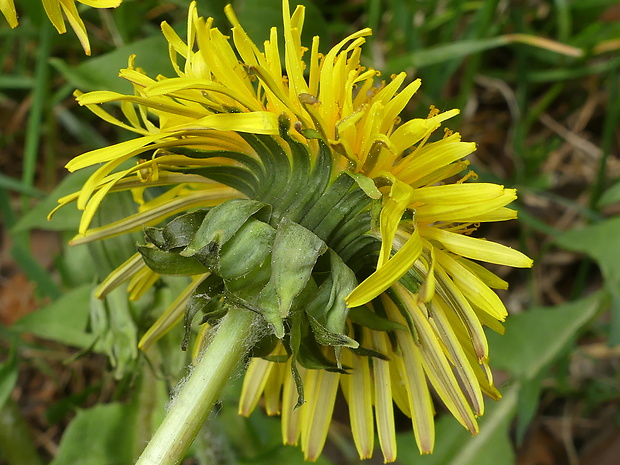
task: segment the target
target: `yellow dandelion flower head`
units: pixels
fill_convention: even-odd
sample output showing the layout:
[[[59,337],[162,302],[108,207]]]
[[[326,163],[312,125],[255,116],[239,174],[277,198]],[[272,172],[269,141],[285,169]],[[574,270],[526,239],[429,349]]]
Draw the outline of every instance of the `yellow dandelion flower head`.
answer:
[[[77,9],[75,0],[43,0],[42,2],[46,13],[53,25],[60,34],[64,34],[66,30],[64,15],[75,32],[86,54],[90,55],[91,50],[86,28],[81,18]],[[0,10],[12,29],[18,26],[18,17],[16,8],[13,0],[0,0]],[[117,8],[122,2],[122,0],[77,0],[77,2],[83,4],[96,8]]]
[[[120,75],[134,84],[134,96],[105,91],[77,94],[78,101],[109,122],[139,134],[137,138],[78,156],[66,165],[71,170],[102,164],[78,193],[60,199],[61,206],[74,201],[84,211],[76,244],[145,228],[146,245],[108,277],[99,288],[100,295],[129,280],[131,298],[138,298],[160,274],[192,276],[192,282],[145,335],[140,344],[145,350],[185,314],[187,323],[199,311],[214,320],[231,305],[262,314],[268,333],[257,346],[246,376],[239,412],[248,415],[263,396],[268,414],[281,414],[283,442],[301,445],[307,459],[317,459],[324,445],[338,389],[349,403],[352,432],[360,458],[372,456],[375,427],[386,462],[397,459],[393,405],[412,418],[415,439],[422,453],[431,453],[435,439],[431,387],[451,412],[472,434],[477,431],[476,417],[483,413],[483,393],[498,399],[488,365],[488,348],[482,325],[501,332],[506,310],[493,289],[505,289],[508,284],[476,262],[480,261],[518,267],[531,267],[531,260],[518,251],[471,235],[480,223],[514,219],[517,213],[506,206],[516,198],[516,191],[497,184],[465,182],[471,173],[454,183],[447,183],[469,165],[463,158],[475,150],[475,144],[461,141],[460,135],[446,130],[442,138],[432,137],[444,121],[459,112],[431,110],[427,117],[403,121],[399,117],[420,86],[419,79],[405,85],[405,72],[380,81],[378,72],[360,65],[361,48],[371,31],[366,28],[347,37],[325,54],[320,54],[318,36],[306,48],[301,41],[305,7],[298,6],[291,14],[288,1],[283,0],[283,38],[274,27],[261,50],[247,35],[229,5],[225,11],[233,27],[228,36],[199,15],[194,2],[189,9],[187,38],[184,42],[166,22],[162,26],[177,77],[152,79],[134,65],[134,56]],[[139,206],[136,214],[102,227],[89,227],[97,209],[108,193],[131,190]],[[121,121],[99,105],[117,101],[126,121]],[[132,166],[125,163],[137,156],[141,160]],[[278,44],[284,39],[284,57]]]

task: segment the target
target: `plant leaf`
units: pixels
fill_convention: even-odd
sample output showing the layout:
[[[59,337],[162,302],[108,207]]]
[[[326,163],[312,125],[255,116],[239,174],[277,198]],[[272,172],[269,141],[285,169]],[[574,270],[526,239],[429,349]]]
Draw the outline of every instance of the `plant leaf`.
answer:
[[[135,413],[125,405],[117,403],[101,404],[86,410],[78,410],[76,417],[69,425],[61,440],[58,453],[50,465],[74,465],[78,464],[93,465],[128,464],[134,462],[134,445],[135,435],[134,431]]]
[[[492,366],[508,371],[517,377],[532,380],[561,354],[583,326],[587,324],[597,313],[600,307],[603,294],[597,293],[589,297],[553,307],[541,308],[533,308],[526,312],[510,317],[506,324],[506,333],[502,336],[491,332],[487,335],[489,340]]]
[[[73,207],[68,206],[59,210],[48,220],[46,218],[53,209],[58,206],[58,199],[74,192],[79,191],[82,186],[94,171],[97,167],[89,167],[66,176],[59,185],[42,200],[31,209],[29,209],[17,223],[11,231],[15,233],[26,231],[35,228],[50,230],[69,231],[75,231],[78,229],[82,212]]]
[[[16,344],[13,344],[11,348],[9,359],[4,363],[0,364],[0,409],[3,409],[5,403],[9,398],[17,381],[18,374],[17,355]]]
[[[600,208],[612,205],[612,204],[620,202],[620,182],[616,182],[616,183],[607,189],[603,194],[599,200],[599,204]]]
[[[82,348],[90,347],[94,341],[94,336],[86,332],[86,326],[89,318],[90,298],[93,286],[89,284],[71,290],[52,303],[26,316],[15,323],[9,330],[13,331],[31,333],[42,338],[59,342],[71,346]]]
[[[50,58],[50,62],[67,80],[70,85],[83,91],[100,90],[114,91],[124,93],[133,93],[132,84],[118,77],[118,70],[127,67],[127,59],[131,54],[136,54],[136,65],[144,69],[151,77],[160,74],[169,76],[174,74],[167,52],[162,54],[160,50],[167,50],[166,40],[159,34],[142,40],[136,41],[107,53],[88,60],[75,67],[70,66],[64,61],[58,58]]]
[[[485,414],[480,421],[480,433],[474,437],[451,417],[443,416],[436,424],[436,431],[437,443],[433,454],[420,456],[411,432],[397,434],[399,457],[399,463],[406,464],[413,463],[417,465],[485,465],[510,464],[514,463],[514,453],[508,433],[509,427],[516,408],[517,402],[518,385],[515,385],[507,392],[502,400],[489,406]]]
[[[617,292],[620,287],[620,217],[614,217],[580,229],[574,229],[560,235],[556,240],[556,244],[569,250],[585,253],[597,262],[605,278],[605,286],[612,297],[612,318],[610,328],[609,345],[616,345],[620,343],[620,297]]]

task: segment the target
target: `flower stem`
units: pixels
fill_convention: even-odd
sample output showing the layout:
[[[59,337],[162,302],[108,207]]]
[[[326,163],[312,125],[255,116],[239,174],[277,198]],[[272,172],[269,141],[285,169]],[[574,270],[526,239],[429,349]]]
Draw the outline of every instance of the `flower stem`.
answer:
[[[214,403],[218,400],[226,383],[250,347],[247,342],[255,316],[251,311],[231,308],[221,322],[208,347],[196,364],[194,369],[179,391],[163,421],[135,465],[176,465],[182,460],[210,412]]]

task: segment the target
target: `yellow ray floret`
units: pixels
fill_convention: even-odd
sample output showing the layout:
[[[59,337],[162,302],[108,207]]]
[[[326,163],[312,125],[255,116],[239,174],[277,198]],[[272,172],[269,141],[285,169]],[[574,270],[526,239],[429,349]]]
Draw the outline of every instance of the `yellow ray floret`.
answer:
[[[75,32],[86,54],[90,56],[91,50],[86,28],[79,14],[74,0],[41,0],[48,17],[58,32],[62,34],[66,32],[65,17]],[[10,26],[14,28],[18,26],[17,12],[13,0],[0,0],[0,9]],[[122,0],[77,0],[78,2],[95,8],[115,8],[121,4]]]

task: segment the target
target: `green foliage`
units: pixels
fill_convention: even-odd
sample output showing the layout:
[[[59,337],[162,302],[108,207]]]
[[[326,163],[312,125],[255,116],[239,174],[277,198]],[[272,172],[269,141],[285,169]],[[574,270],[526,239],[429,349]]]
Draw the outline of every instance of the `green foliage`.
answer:
[[[75,208],[62,208],[48,219],[48,216],[57,205],[60,198],[78,191],[83,184],[95,170],[91,167],[66,176],[58,186],[53,190],[42,200],[24,214],[13,228],[13,233],[21,233],[34,229],[42,229],[75,232],[78,228],[81,215],[81,212]]]
[[[18,374],[17,355],[16,344],[13,344],[8,358],[4,363],[0,364],[0,409],[2,409],[9,398],[17,381]]]
[[[115,371],[115,377],[120,380],[129,370],[134,368],[134,361],[138,358],[137,339],[137,327],[130,309],[130,304],[126,290],[122,288],[118,288],[108,294],[104,301],[94,297],[90,298],[90,328],[96,342],[94,350],[106,355]]]
[[[600,293],[585,298],[551,308],[533,308],[525,313],[513,316],[507,325],[504,337],[494,333],[489,333],[489,341],[491,349],[493,366],[508,371],[519,384],[517,412],[517,438],[520,443],[523,438],[526,430],[538,407],[538,400],[542,390],[542,379],[548,371],[551,364],[572,348],[576,338],[595,317],[604,303],[604,295]]]
[[[603,302],[603,296],[600,292],[589,297],[554,307],[542,308],[532,308],[524,313],[512,316],[506,325],[506,332],[503,336],[495,333],[489,333],[488,337],[491,348],[493,366],[508,371],[520,380],[533,380],[569,346],[581,329],[595,317]]]
[[[487,407],[486,411],[480,422],[480,433],[474,437],[452,418],[444,417],[437,422],[436,429],[437,441],[433,454],[421,456],[414,442],[411,437],[411,433],[399,433],[398,438],[399,455],[397,463],[405,465],[412,463],[424,465],[482,465],[507,464],[514,463],[514,452],[509,437],[509,428],[516,408],[519,385],[514,385],[508,389],[501,401]]]
[[[36,312],[26,316],[13,325],[10,330],[18,334],[23,333],[31,333],[43,338],[83,349],[91,346],[94,342],[94,336],[86,331],[89,318],[89,303],[92,290],[91,284],[78,287],[66,293],[52,303],[41,308]]]
[[[167,41],[159,34],[129,44],[104,54],[96,56],[82,62],[76,66],[72,66],[59,58],[54,58],[49,61],[58,72],[62,74],[71,86],[84,92],[94,90],[106,90],[132,94],[133,89],[130,83],[118,77],[118,70],[122,69],[127,67],[127,61],[130,55],[136,55],[136,66],[148,71],[149,75],[154,76],[160,74],[169,76],[173,73],[168,54],[160,52],[167,49]]]
[[[136,413],[131,411],[128,406],[120,403],[113,403],[109,404],[101,404],[86,410],[79,410],[75,418],[65,432],[61,441],[58,453],[50,465],[102,465],[130,463],[134,461],[134,448]]]
[[[612,205],[616,203],[620,202],[620,182],[617,182],[604,192],[604,193],[599,200],[599,206],[604,207]]]
[[[133,374],[131,382],[130,397],[124,402],[114,402],[96,405],[89,408],[77,410],[77,414],[63,434],[58,453],[50,465],[74,465],[79,464],[90,465],[133,464],[145,442],[149,440],[154,430],[161,420],[164,412],[164,406],[168,399],[168,395],[164,379],[155,377],[149,370],[141,370]]]
[[[557,243],[567,249],[585,253],[595,260],[600,267],[605,279],[605,288],[611,297],[613,314],[610,332],[610,345],[616,345],[620,343],[620,218],[616,217],[579,229],[575,229],[558,236]]]

